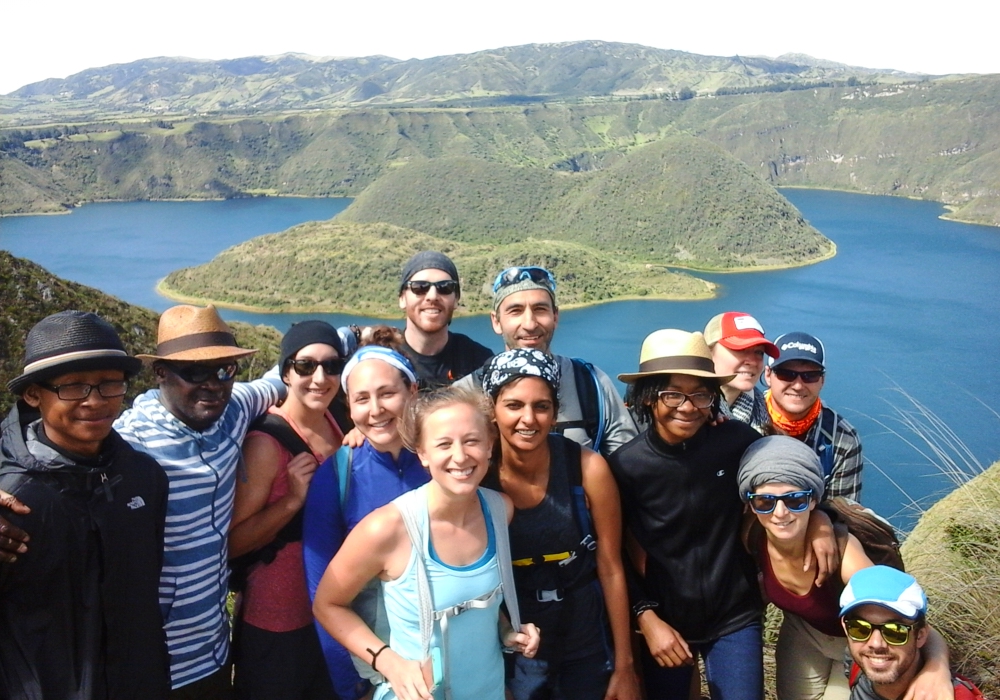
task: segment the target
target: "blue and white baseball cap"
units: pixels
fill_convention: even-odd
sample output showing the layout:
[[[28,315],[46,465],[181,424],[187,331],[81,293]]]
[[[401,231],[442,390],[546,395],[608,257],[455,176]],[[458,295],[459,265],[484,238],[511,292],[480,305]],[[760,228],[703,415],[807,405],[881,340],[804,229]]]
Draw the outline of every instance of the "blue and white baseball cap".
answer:
[[[907,619],[915,619],[926,615],[928,604],[925,593],[914,577],[891,567],[880,565],[859,570],[851,578],[841,594],[840,601],[841,608],[840,617],[846,616],[852,609],[862,605],[877,605],[892,610]]]
[[[792,332],[781,335],[774,342],[781,355],[777,358],[768,356],[768,366],[775,367],[789,361],[799,360],[813,362],[825,370],[825,349],[822,342],[814,336],[803,332]]]

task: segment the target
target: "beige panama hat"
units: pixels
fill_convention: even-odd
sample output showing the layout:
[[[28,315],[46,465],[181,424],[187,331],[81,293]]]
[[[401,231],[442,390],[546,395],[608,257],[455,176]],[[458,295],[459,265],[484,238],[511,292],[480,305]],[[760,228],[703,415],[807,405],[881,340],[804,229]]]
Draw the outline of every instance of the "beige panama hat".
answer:
[[[721,375],[716,373],[711,353],[702,333],[671,329],[656,330],[646,337],[641,346],[639,372],[619,374],[618,379],[629,384],[645,376],[668,374],[684,374],[698,377],[717,378],[722,384],[729,383],[736,375]]]
[[[135,356],[145,361],[163,360],[177,362],[188,362],[233,360],[254,354],[257,350],[239,348],[230,328],[221,318],[213,304],[204,308],[188,305],[179,305],[166,310],[160,317],[158,329],[158,343],[155,354],[139,354]]]

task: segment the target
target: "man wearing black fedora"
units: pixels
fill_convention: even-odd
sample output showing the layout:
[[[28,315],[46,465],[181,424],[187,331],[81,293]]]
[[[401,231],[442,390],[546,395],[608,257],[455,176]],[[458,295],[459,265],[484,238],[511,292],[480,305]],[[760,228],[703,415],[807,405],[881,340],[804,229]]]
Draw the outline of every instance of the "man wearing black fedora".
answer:
[[[158,592],[163,550],[168,483],[165,474],[152,458],[133,449],[112,429],[131,377],[141,369],[141,361],[127,354],[115,328],[92,312],[66,311],[44,318],[27,334],[24,371],[7,385],[19,399],[0,429],[0,487],[28,507],[7,514],[14,524],[33,535],[30,547],[16,553],[17,564],[0,564],[0,684],[0,698],[166,698],[169,691],[168,660]]]
[[[159,388],[140,395],[115,424],[116,429],[133,447],[154,457],[166,473],[170,485],[162,576],[160,580],[160,603],[170,656],[172,698],[223,699],[231,696],[231,668],[229,660],[230,623],[227,610],[228,576],[228,533],[232,516],[237,471],[242,459],[241,446],[251,423],[286,394],[276,370],[258,381],[235,383],[239,360],[257,351],[238,347],[234,335],[213,306],[205,308],[183,305],[169,308],[160,317],[156,352],[138,357],[150,364]]]

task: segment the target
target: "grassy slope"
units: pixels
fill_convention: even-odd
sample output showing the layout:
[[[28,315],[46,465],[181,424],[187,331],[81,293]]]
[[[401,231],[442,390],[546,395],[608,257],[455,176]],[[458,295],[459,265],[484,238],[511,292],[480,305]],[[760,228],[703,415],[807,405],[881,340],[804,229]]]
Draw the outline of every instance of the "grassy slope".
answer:
[[[602,170],[586,173],[560,173],[547,169],[508,166],[469,159],[436,159],[396,169],[365,190],[337,220],[364,222],[387,222],[452,239],[472,242],[521,240],[528,236],[578,242],[640,262],[729,269],[810,262],[832,253],[833,245],[805,223],[800,214],[770,186],[754,177],[746,166],[703,140],[677,135],[634,150]]]
[[[693,277],[642,264],[621,262],[614,256],[594,251],[575,243],[547,241],[542,249],[539,240],[529,239],[497,246],[483,242],[476,244],[440,238],[388,224],[343,223],[337,221],[305,223],[282,233],[258,237],[224,251],[205,265],[173,272],[160,287],[165,294],[214,300],[219,303],[268,310],[342,312],[385,317],[397,317],[398,275],[403,263],[418,250],[435,249],[450,254],[463,274],[462,312],[483,313],[490,309],[492,280],[498,270],[514,264],[542,264],[553,270],[560,282],[560,306],[568,307],[626,297],[691,298],[711,296],[712,285]]]
[[[957,670],[977,682],[986,697],[1000,697],[1000,665],[997,654],[1000,644],[1000,617],[997,613],[997,601],[1000,594],[1000,462],[940,500],[923,515],[904,543],[903,553],[909,572],[916,576],[926,590],[930,603],[929,620],[948,640],[953,664]]]
[[[966,79],[913,84],[898,91],[887,88],[836,88],[679,101],[648,100],[473,109],[390,109],[348,110],[283,116],[177,120],[169,130],[159,122],[90,124],[85,130],[106,132],[108,139],[74,140],[70,136],[35,148],[10,152],[23,161],[46,192],[39,208],[58,202],[128,199],[223,196],[245,193],[355,196],[382,173],[404,163],[439,157],[474,157],[508,164],[587,169],[606,166],[631,149],[680,131],[705,137],[739,158],[771,183],[834,188],[935,199],[957,207],[956,218],[1000,225],[1000,75]],[[8,186],[0,188],[0,214],[25,210],[25,197]],[[0,176],[21,183],[27,175],[1,165]]]
[[[21,373],[23,366],[25,338],[31,327],[47,315],[69,309],[95,312],[113,324],[132,354],[155,350],[157,314],[151,310],[128,304],[92,288],[58,278],[36,264],[0,250],[0,388],[0,412],[6,414],[14,399],[5,388],[8,381]],[[259,376],[277,361],[280,335],[275,329],[262,326],[255,327],[242,323],[233,323],[232,327],[241,346],[261,349],[242,369],[241,378]],[[132,383],[129,398],[153,385],[151,373],[144,371]]]

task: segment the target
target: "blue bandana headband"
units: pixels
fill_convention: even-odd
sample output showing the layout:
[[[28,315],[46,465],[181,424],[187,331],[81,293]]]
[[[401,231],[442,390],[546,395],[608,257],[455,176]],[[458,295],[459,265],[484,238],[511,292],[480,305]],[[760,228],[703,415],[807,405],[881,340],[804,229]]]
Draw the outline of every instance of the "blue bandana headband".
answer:
[[[346,387],[350,374],[360,362],[373,359],[381,360],[401,371],[413,385],[418,382],[412,365],[408,359],[400,354],[386,347],[375,345],[370,345],[359,348],[345,366],[341,375],[341,381]]]
[[[487,363],[483,377],[483,390],[489,396],[495,399],[500,389],[513,380],[528,376],[538,377],[546,381],[552,388],[554,398],[558,396],[560,380],[560,367],[554,357],[540,350],[519,348],[496,355]]]

